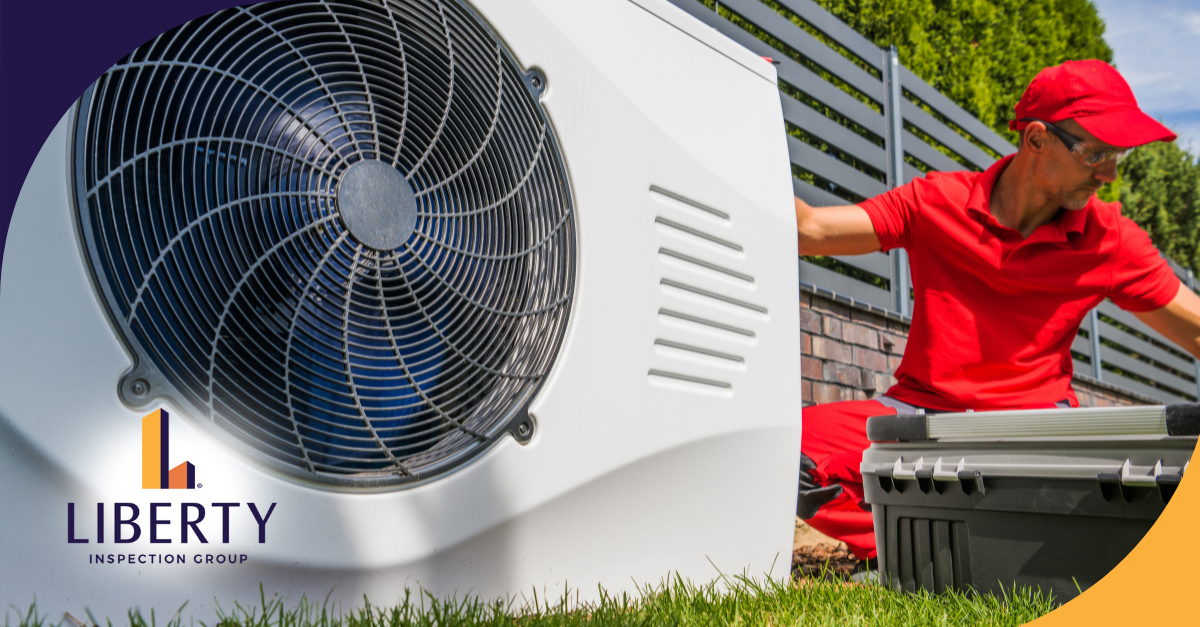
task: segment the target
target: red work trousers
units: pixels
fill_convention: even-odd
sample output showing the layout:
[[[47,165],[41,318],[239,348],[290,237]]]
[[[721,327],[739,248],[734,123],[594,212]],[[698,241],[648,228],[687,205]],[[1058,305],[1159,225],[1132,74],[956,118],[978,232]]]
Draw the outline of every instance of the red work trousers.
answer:
[[[810,473],[816,482],[822,486],[838,483],[843,486],[843,493],[819,509],[813,518],[805,522],[826,535],[846,543],[857,558],[863,560],[876,557],[876,545],[871,512],[864,510],[860,505],[863,501],[863,481],[860,469],[863,452],[870,444],[866,436],[866,419],[872,416],[897,414],[896,410],[873,400],[863,401],[848,401],[807,407],[802,410],[803,429],[802,450],[818,467]]]

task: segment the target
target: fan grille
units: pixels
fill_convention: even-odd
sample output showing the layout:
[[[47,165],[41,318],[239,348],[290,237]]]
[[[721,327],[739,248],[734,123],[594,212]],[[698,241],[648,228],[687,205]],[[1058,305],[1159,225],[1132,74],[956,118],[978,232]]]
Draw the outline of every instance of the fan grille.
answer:
[[[351,487],[404,484],[437,476],[476,456],[516,425],[551,366],[565,328],[573,287],[575,233],[571,200],[560,152],[537,98],[544,81],[521,72],[506,49],[469,9],[453,1],[267,3],[230,9],[188,22],[144,44],[102,75],[82,100],[76,134],[76,174],[81,228],[105,303],[139,361],[120,383],[125,402],[139,406],[164,395],[273,466],[321,482]],[[365,237],[339,216],[338,187],[351,167],[373,160],[399,171],[411,192],[404,219],[415,223],[407,237]]]

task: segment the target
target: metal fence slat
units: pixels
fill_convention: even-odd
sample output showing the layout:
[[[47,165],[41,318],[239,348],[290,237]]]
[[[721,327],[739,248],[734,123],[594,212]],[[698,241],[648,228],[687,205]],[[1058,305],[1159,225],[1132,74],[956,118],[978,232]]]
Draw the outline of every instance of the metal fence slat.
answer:
[[[905,163],[903,167],[904,179],[906,183],[919,178],[924,178],[926,173],[911,165]]]
[[[858,195],[869,198],[886,191],[886,186],[881,182],[855,169],[803,142],[789,135],[787,141],[790,158],[793,163]]]
[[[792,183],[795,196],[812,206],[817,207],[840,206],[851,204],[848,200],[844,199],[812,185],[799,179],[793,178]]]
[[[906,68],[902,68],[901,73],[903,84],[907,90],[981,142],[1002,156],[1016,152],[1016,148],[989,127],[942,94]]]
[[[1090,341],[1082,336],[1076,335],[1072,342],[1071,350],[1080,353],[1089,357],[1092,357],[1092,349]],[[1090,372],[1092,366],[1088,366],[1088,371]]]
[[[939,151],[912,133],[904,130],[902,140],[905,152],[939,171],[957,171],[965,169],[965,166]]]
[[[1132,351],[1150,358],[1176,370],[1190,374],[1194,372],[1194,361],[1190,359],[1183,359],[1106,323],[1101,322],[1101,337],[1107,339]]]
[[[889,280],[891,269],[891,260],[887,253],[875,252],[864,255],[844,256],[840,255],[830,256],[834,259],[840,262]]]
[[[1184,393],[1188,393],[1195,389],[1195,383],[1175,376],[1146,363],[1136,359],[1107,346],[1101,346],[1101,357],[1103,362],[1132,373],[1163,384]],[[1107,370],[1106,375],[1111,374]]]
[[[884,96],[882,82],[873,76],[758,0],[722,0],[721,5],[727,8],[811,60],[878,103],[883,103]]]
[[[800,259],[799,264],[799,276],[801,280],[866,303],[889,310],[891,298],[889,292],[852,278],[810,263]]]
[[[1170,345],[1170,341],[1164,338],[1132,314],[1121,309],[1110,301],[1105,300],[1098,307],[1099,312],[1120,322],[1143,334]]]
[[[1104,382],[1118,387],[1123,388],[1154,399],[1167,404],[1192,402],[1185,398],[1180,397],[1160,389],[1152,387],[1109,371],[1105,371],[1105,377]]]
[[[868,141],[859,135],[790,97],[785,96],[781,98],[785,120],[825,141],[868,165],[882,171],[886,171],[886,154],[882,148]]]
[[[784,6],[856,56],[877,69],[880,69],[879,48],[840,19],[810,0],[776,0],[780,5]]]
[[[901,106],[904,118],[934,139],[977,166],[985,168],[996,161],[993,157],[973,144],[953,130],[939,122],[933,117],[907,99],[903,99]]]
[[[881,138],[885,132],[885,122],[882,114],[825,80],[815,73],[790,59],[779,59],[780,65],[776,66],[780,79],[809,95],[848,119]],[[756,52],[765,53],[773,49],[742,31],[745,36],[750,38],[755,42],[750,49]]]

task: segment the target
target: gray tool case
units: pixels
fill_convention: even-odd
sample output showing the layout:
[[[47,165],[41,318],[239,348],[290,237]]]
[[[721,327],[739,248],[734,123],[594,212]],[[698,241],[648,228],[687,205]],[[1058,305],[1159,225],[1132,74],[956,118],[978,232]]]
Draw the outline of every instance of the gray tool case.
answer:
[[[1112,569],[1135,547],[1164,509],[1185,473],[1200,432],[1200,404],[1140,407],[1059,409],[881,416],[868,419],[867,436],[873,443],[864,453],[862,466],[865,496],[873,514],[881,577],[897,590],[941,592],[950,589],[1000,593],[1001,587],[1035,587],[1064,601],[1087,589]]]

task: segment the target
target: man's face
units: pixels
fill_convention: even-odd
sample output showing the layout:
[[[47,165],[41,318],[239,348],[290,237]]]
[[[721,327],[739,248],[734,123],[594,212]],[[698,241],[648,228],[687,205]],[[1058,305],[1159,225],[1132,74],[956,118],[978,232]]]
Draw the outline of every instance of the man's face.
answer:
[[[1117,174],[1116,159],[1111,159],[1094,166],[1087,166],[1080,157],[1079,153],[1070,151],[1060,139],[1047,131],[1045,135],[1046,148],[1040,170],[1047,191],[1061,207],[1071,210],[1083,209],[1091,197],[1103,184],[1115,180]],[[1101,141],[1073,120],[1069,119],[1054,123],[1059,129],[1082,141],[1078,149],[1087,151],[1103,149],[1124,149]]]

